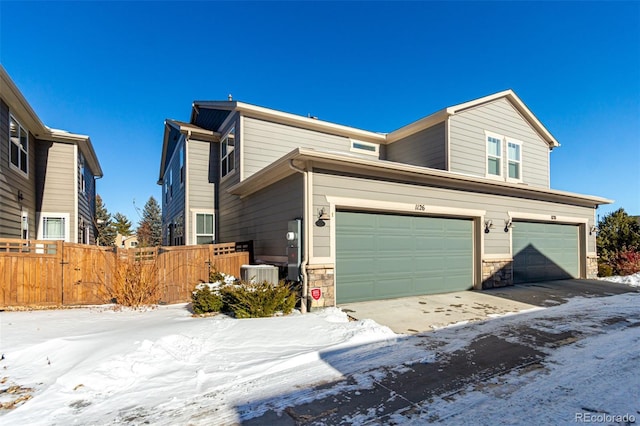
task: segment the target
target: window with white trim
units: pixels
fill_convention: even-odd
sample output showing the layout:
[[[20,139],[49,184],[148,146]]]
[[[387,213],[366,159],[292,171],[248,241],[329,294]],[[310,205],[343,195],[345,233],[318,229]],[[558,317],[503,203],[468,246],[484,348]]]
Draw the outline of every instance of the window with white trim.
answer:
[[[486,135],[487,147],[487,175],[492,176],[502,176],[502,139],[493,135]]]
[[[379,145],[374,143],[367,142],[355,140],[351,139],[351,146],[350,151],[355,152],[377,156],[379,155]]]
[[[508,178],[519,181],[522,180],[522,147],[521,143],[512,140],[508,140],[507,143],[508,170]]]
[[[10,114],[9,126],[10,138],[10,161],[11,165],[25,174],[28,174],[28,131]]]
[[[234,171],[235,167],[235,127],[233,127],[224,137],[221,141],[220,146],[220,165],[221,177],[223,177]]]
[[[180,147],[179,153],[180,159],[179,157],[180,163],[180,181],[181,185],[184,185],[184,151],[186,147],[186,146],[182,145],[184,146]]]
[[[80,173],[81,185],[80,183],[81,189],[81,191],[84,195],[86,192],[85,169],[85,164],[84,157],[80,152],[79,159]]]
[[[196,244],[212,244],[214,241],[214,215],[209,213],[195,213],[195,240]]]
[[[40,229],[39,233],[41,234],[40,239],[47,240],[60,240],[69,241],[69,214],[42,213],[40,221]]]

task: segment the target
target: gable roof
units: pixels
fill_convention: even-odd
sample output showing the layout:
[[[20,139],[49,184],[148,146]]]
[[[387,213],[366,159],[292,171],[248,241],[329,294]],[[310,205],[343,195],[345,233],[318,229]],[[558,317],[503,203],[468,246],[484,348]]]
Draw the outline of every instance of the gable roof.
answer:
[[[387,135],[387,142],[391,143],[443,121],[448,117],[478,106],[489,103],[502,98],[506,98],[547,143],[551,149],[560,146],[558,142],[548,130],[537,118],[521,99],[517,96],[513,90],[509,89],[497,93],[466,102],[445,108],[421,119],[400,128],[392,132]]]
[[[28,129],[37,139],[65,143],[72,143],[77,145],[85,158],[88,166],[95,177],[102,177],[103,173],[89,136],[72,133],[62,130],[51,128],[43,124],[24,96],[20,91],[8,74],[2,65],[0,65],[0,96],[5,99],[11,111],[18,114],[22,120],[26,121],[24,124]]]
[[[517,95],[513,90],[509,89],[494,94],[445,108],[400,128],[389,133],[378,133],[307,117],[271,109],[237,101],[195,101],[192,108],[191,123],[208,128],[218,129],[233,111],[239,111],[248,116],[274,122],[366,141],[384,144],[391,143],[432,126],[447,119],[448,117],[478,106],[503,98],[507,99],[552,149],[561,145]]]
[[[178,134],[182,134],[190,136],[194,135],[198,140],[207,141],[219,141],[220,137],[219,133],[209,130],[203,128],[193,124],[171,119],[166,119],[163,139],[163,143],[159,176],[157,183],[162,184],[166,167],[177,144],[178,140]],[[173,132],[174,137],[170,137]]]

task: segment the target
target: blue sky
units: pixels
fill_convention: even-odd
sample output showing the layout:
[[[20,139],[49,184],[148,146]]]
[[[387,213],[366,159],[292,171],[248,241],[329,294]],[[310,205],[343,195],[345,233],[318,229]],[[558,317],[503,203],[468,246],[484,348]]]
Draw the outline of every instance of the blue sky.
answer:
[[[620,207],[632,214],[640,214],[640,2],[629,2],[237,2],[17,2],[0,0],[0,61],[47,126],[90,135],[105,174],[98,182],[98,189],[110,213],[122,212],[135,223],[140,220],[133,203],[141,210],[149,196],[162,198],[157,182],[165,117],[188,121],[193,100],[224,100],[230,92],[237,100],[374,131],[389,132],[440,109],[509,88],[513,89],[563,146],[551,152],[551,188],[616,199],[615,205],[599,207],[600,216]]]

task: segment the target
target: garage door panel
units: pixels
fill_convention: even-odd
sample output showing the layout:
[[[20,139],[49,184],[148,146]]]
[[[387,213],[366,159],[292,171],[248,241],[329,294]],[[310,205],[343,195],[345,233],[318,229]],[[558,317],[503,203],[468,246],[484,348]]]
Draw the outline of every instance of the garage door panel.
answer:
[[[575,278],[579,276],[579,227],[575,225],[540,223],[530,222],[515,222],[512,232],[514,260],[513,264],[514,282],[519,283],[560,279]]]
[[[352,301],[371,300],[470,289],[473,282],[473,247],[472,240],[473,224],[472,220],[405,216],[370,213],[336,212],[336,292],[339,303]],[[356,243],[348,239],[360,239],[366,242]],[[364,263],[364,258],[371,259]]]

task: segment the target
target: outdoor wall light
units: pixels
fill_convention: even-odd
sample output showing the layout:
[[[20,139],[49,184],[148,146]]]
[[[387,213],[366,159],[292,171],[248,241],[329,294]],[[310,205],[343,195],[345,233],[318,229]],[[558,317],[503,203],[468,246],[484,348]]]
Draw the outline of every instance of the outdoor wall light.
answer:
[[[322,208],[318,210],[318,220],[315,222],[316,226],[321,227],[325,226],[325,222],[326,220],[330,220],[330,218],[329,214],[325,212],[324,208]]]
[[[18,201],[21,202],[24,200],[24,196],[21,190],[18,190],[17,195]]]
[[[509,229],[513,227],[513,224],[512,219],[507,219],[509,220],[505,220],[505,223],[504,232],[509,232]]]
[[[589,234],[592,235],[596,234],[600,231],[599,230],[594,224],[590,229],[590,230]]]
[[[485,227],[484,232],[488,234],[493,227],[493,225],[492,220],[489,220],[485,221]]]

